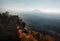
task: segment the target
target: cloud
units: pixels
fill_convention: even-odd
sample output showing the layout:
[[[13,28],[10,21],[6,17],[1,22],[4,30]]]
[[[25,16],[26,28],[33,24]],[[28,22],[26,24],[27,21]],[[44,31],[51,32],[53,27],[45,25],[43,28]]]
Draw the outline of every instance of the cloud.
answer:
[[[38,9],[43,12],[48,13],[60,13],[60,0],[0,0],[0,7],[2,7],[8,10],[9,9],[10,10],[19,12],[20,11],[31,11],[35,9]]]
[[[14,7],[4,7],[8,10],[15,11],[15,12],[26,11],[31,11],[35,9],[33,8],[26,8]]]
[[[21,12],[28,11],[32,11],[36,9],[41,11],[39,12],[50,13],[60,13],[60,9],[54,8],[25,8],[21,7],[23,8],[19,7],[0,7],[0,8],[4,9],[8,11],[9,10],[17,12]]]
[[[42,8],[40,9],[42,12],[49,13],[60,13],[60,9],[54,8]]]

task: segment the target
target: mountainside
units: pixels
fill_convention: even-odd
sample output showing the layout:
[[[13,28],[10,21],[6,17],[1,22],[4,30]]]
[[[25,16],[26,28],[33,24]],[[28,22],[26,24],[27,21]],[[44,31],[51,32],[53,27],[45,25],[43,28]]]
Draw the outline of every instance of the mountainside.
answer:
[[[20,12],[20,17],[26,22],[28,26],[30,26],[31,29],[39,32],[44,34],[44,35],[48,34],[47,35],[53,36],[51,37],[57,37],[57,39],[56,41],[59,41],[60,38],[58,38],[60,35],[60,27],[59,23],[60,25],[60,20],[59,15],[50,15],[42,14],[42,12],[39,16],[38,13],[30,13],[32,12],[29,13],[25,12],[27,13],[23,13],[21,14]],[[55,38],[55,39],[56,39],[56,38]]]
[[[24,14],[20,14],[20,16],[28,25],[35,26],[34,28],[38,27],[39,30],[40,27],[44,29],[56,31],[56,32],[60,33],[60,24],[59,26],[60,22],[60,18],[59,20],[60,17],[57,15],[52,16],[54,15],[48,15],[44,14],[46,15],[42,14],[38,15],[38,13],[33,14],[35,13],[33,13],[29,14],[31,13],[26,14],[28,13],[22,13]],[[55,16],[56,16],[56,17],[55,18]]]
[[[38,27],[34,25],[37,25],[37,24],[33,24],[33,23],[32,24],[33,24],[33,26],[30,26],[30,24],[29,25],[25,25],[28,26],[30,28],[28,29],[28,33],[26,34],[26,32],[23,31],[21,28],[21,27],[23,25],[22,23],[23,23],[24,20],[22,21],[22,19],[20,19],[17,15],[10,15],[9,12],[0,13],[0,41],[60,41],[60,34],[57,33],[52,31],[41,29],[43,27],[39,26]],[[27,21],[24,21],[27,22]],[[29,18],[29,19],[31,19]],[[34,22],[34,20],[33,21]],[[34,17],[33,17],[34,18]],[[21,21],[22,21],[22,22]],[[32,22],[32,21],[31,22]],[[28,24],[28,23],[27,23]],[[20,24],[20,25],[19,24]],[[40,27],[40,28],[39,28]],[[38,29],[39,28],[39,29]]]

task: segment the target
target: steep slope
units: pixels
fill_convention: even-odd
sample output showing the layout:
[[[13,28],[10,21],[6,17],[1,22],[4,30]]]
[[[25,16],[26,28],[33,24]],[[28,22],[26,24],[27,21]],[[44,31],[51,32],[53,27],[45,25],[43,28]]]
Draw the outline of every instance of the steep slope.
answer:
[[[2,14],[0,13],[0,41],[60,41],[60,34],[58,34],[54,32],[50,32],[49,30],[42,30],[42,29],[40,29],[38,30],[38,29],[33,29],[33,27],[35,27],[35,26],[31,26],[30,29],[28,29],[28,33],[26,34],[26,32],[25,32],[21,29],[22,24],[19,23],[22,23],[20,18],[17,16],[16,15],[9,15],[9,12],[2,13]],[[19,24],[20,24],[20,25]],[[17,25],[18,25],[18,26]],[[19,27],[18,27],[19,26]],[[29,27],[29,26],[28,27]],[[31,28],[32,27],[32,28]]]

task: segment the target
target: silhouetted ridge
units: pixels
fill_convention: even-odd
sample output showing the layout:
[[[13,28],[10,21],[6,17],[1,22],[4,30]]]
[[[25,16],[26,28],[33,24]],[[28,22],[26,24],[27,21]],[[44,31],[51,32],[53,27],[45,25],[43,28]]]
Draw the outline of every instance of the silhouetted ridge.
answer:
[[[9,12],[3,12],[5,13],[0,13],[0,41],[17,41],[18,37],[17,36],[17,30],[16,26],[17,22],[19,19],[19,17],[15,15],[9,15]]]

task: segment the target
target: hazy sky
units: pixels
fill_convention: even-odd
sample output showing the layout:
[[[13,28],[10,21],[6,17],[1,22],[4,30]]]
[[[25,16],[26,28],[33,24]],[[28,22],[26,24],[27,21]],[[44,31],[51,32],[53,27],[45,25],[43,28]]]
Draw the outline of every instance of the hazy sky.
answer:
[[[0,8],[2,8],[9,9],[13,11],[31,11],[35,9],[39,9],[40,11],[47,12],[56,13],[60,13],[60,0],[0,0]]]

